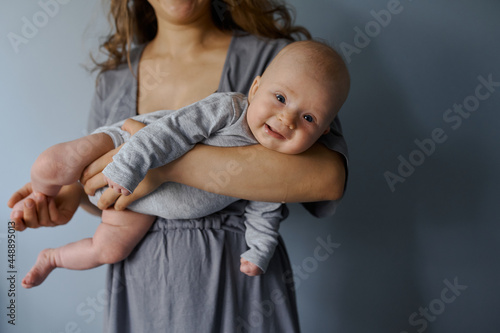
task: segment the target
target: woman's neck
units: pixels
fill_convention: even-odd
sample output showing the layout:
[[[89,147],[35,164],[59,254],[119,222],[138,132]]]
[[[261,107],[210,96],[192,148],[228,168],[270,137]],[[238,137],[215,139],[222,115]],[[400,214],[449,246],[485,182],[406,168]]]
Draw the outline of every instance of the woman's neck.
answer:
[[[149,46],[150,56],[159,56],[163,57],[168,56],[174,58],[189,58],[208,48],[217,47],[217,42],[221,40],[224,36],[227,37],[227,32],[220,31],[214,24],[210,16],[204,16],[193,22],[188,24],[175,24],[164,20],[158,19],[158,29],[156,37],[152,40]]]

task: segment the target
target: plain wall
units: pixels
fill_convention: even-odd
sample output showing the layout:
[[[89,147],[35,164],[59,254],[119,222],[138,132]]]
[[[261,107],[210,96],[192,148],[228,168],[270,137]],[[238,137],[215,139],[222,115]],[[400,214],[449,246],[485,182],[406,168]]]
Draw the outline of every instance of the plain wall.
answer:
[[[381,333],[392,332],[497,332],[500,270],[499,179],[500,156],[499,152],[500,58],[500,2],[494,0],[382,1],[353,0],[289,1],[297,10],[297,22],[310,29],[313,35],[329,42],[345,57],[352,79],[351,94],[340,114],[350,151],[348,190],[334,218],[314,219],[300,205],[291,205],[291,215],[281,228],[292,262],[303,332]],[[21,2],[3,1],[0,16],[0,60],[2,64],[0,98],[2,116],[1,147],[1,202],[5,203],[13,192],[29,180],[29,169],[37,155],[51,144],[83,136],[95,79],[81,66],[90,64],[88,55],[107,31],[100,1],[73,1],[59,5],[58,11],[44,21],[39,1],[30,0]],[[7,324],[8,288],[7,226],[0,228],[0,319],[0,332],[97,332],[101,331],[105,267],[87,271],[55,270],[42,286],[29,290],[22,289],[19,282],[34,262],[39,251],[92,235],[100,220],[79,211],[71,223],[62,227],[31,230],[16,234],[16,326]],[[22,36],[24,23],[38,18],[41,28],[15,50],[8,38],[9,32]],[[2,203],[0,210],[6,224],[10,210]],[[317,248],[329,242],[328,252]],[[494,82],[486,88],[484,81]]]

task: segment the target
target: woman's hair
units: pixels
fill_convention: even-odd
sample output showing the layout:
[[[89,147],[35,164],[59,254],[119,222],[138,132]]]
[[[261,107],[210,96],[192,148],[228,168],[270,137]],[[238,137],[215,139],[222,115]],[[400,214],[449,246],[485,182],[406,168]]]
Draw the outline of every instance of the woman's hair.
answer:
[[[242,30],[257,36],[273,39],[282,38],[290,40],[304,39],[311,39],[310,33],[303,27],[293,25],[294,11],[281,0],[211,0],[211,13],[213,21],[219,29],[225,31]],[[116,68],[121,64],[128,62],[130,67],[130,50],[132,44],[141,44],[149,42],[156,36],[157,28],[157,22],[155,12],[147,0],[111,0],[110,9],[108,19],[112,27],[112,32],[99,48],[107,55],[107,60],[98,63],[92,56],[92,59],[97,66],[93,69],[102,72]]]

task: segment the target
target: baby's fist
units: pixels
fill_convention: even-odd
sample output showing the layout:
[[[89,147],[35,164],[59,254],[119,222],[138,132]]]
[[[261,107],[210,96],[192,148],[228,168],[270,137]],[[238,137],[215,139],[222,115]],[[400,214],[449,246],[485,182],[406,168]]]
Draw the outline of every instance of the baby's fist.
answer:
[[[107,182],[109,187],[113,189],[118,193],[122,195],[127,196],[131,194],[129,191],[120,185],[116,183],[107,177],[105,176]]]
[[[240,267],[240,271],[245,274],[249,276],[257,276],[263,274],[263,271],[256,265],[242,258],[240,258],[240,263],[241,263]]]

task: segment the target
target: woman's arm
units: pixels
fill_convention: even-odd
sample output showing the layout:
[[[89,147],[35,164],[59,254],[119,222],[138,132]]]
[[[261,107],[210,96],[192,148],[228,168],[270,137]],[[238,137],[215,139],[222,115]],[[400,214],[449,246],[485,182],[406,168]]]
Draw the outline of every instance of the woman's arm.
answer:
[[[243,147],[216,147],[197,144],[195,148],[180,158],[162,167],[149,171],[146,177],[130,196],[121,196],[111,189],[107,189],[102,195],[99,201],[99,208],[104,209],[115,203],[115,209],[124,209],[132,202],[155,190],[161,183],[170,181],[180,183],[211,192],[250,200],[282,202],[306,202],[330,200],[336,200],[342,197],[346,178],[344,159],[341,154],[330,150],[318,143],[302,154],[296,155],[288,155],[269,150],[259,145]],[[85,186],[86,193],[92,195],[99,188],[105,186],[106,182],[101,172],[107,164],[111,162],[115,149],[89,165],[83,172],[81,181]],[[135,121],[130,121],[122,128],[133,135],[146,125]]]
[[[277,202],[304,202],[334,200],[340,199],[343,195],[346,176],[344,158],[338,153],[330,150],[320,144],[316,144],[307,151],[298,155],[288,155],[270,150],[258,145],[244,147],[224,148],[201,145],[197,145],[193,150],[164,168],[164,180],[173,181],[216,193],[251,200]]]
[[[343,194],[346,176],[344,159],[339,153],[329,150],[321,144],[316,144],[307,151],[298,155],[288,155],[269,150],[259,145],[243,147],[214,147],[199,144],[187,154],[165,166],[149,171],[146,177],[130,196],[121,196],[111,189],[107,189],[102,195],[99,201],[99,208],[104,209],[115,203],[115,209],[123,210],[132,202],[155,190],[161,183],[170,181],[180,183],[215,193],[250,200],[276,202],[308,202],[340,199]],[[90,165],[84,172],[81,180],[88,194],[93,194],[97,189],[107,185],[100,172],[112,159],[112,154],[107,154]]]

